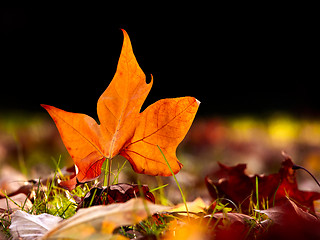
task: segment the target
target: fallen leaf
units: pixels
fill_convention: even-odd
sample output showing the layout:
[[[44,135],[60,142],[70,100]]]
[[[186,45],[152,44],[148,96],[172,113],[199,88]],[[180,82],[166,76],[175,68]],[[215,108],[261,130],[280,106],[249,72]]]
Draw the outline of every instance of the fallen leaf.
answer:
[[[292,169],[293,163],[290,157],[284,154],[285,159],[283,160],[282,165],[278,173],[267,175],[259,175],[249,176],[245,174],[246,164],[239,164],[233,167],[229,167],[220,163],[219,162],[220,171],[206,176],[205,181],[210,194],[215,199],[222,197],[227,198],[239,205],[244,212],[248,212],[250,201],[256,203],[256,177],[258,181],[258,187],[259,205],[263,207],[263,202],[269,201],[269,207],[273,206],[273,200],[275,201],[275,205],[280,204],[289,197],[298,203],[299,203],[302,208],[311,212],[314,212],[314,206],[313,201],[319,199],[320,199],[320,193],[316,192],[302,191],[298,189],[296,177],[296,171]],[[220,176],[218,180],[214,180],[216,176]]]
[[[211,216],[207,216],[207,218],[211,218],[215,220],[211,222],[211,226],[215,226],[214,231],[214,240],[225,239],[235,239],[233,240],[242,239],[250,239],[256,233],[260,226],[253,218],[245,214],[237,213],[216,213]]]
[[[92,206],[94,207],[80,209],[75,215],[68,219],[63,221],[43,237],[43,239],[79,239],[80,236],[90,240],[92,235],[105,235],[110,237],[115,228],[122,226],[131,225],[138,223],[152,214],[170,209],[170,207],[159,205],[157,205],[139,198],[135,198],[123,203],[116,203],[108,205]]]
[[[105,205],[115,203],[123,203],[133,198],[139,197],[143,197],[155,204],[155,199],[153,194],[149,190],[148,185],[141,185],[140,188],[137,184],[133,184],[119,183],[121,184],[111,185],[109,188],[105,187],[95,187],[90,190],[83,199],[82,203],[77,207],[79,208],[98,205]],[[143,191],[143,194],[140,194],[140,189]],[[108,194],[106,197],[106,192]]]
[[[21,193],[14,195],[9,198],[4,198],[0,199],[0,213],[3,212],[10,211],[8,212],[13,212],[19,210],[23,209],[22,208],[22,206],[24,210],[28,210],[32,208],[32,202],[28,199],[27,195],[23,194],[24,193]]]
[[[39,215],[32,215],[20,210],[19,210],[11,215],[11,219],[10,232],[14,240],[15,239],[19,239],[28,240],[37,239],[43,236],[47,232],[51,229],[55,227],[62,219],[62,218],[48,214],[44,213]]]
[[[182,166],[176,156],[176,148],[183,139],[191,126],[199,105],[199,101],[192,97],[186,97],[160,100],[146,108],[141,114],[141,108],[153,84],[153,78],[147,85],[145,75],[139,66],[134,55],[128,34],[123,29],[124,40],[120,57],[115,75],[108,87],[100,97],[97,104],[97,111],[100,124],[90,117],[84,114],[67,112],[48,105],[42,105],[52,117],[60,133],[62,139],[78,170],[76,177],[61,185],[72,190],[78,182],[85,182],[97,178],[101,173],[101,166],[106,158],[111,159],[119,154],[125,157],[130,163],[136,172],[152,175],[170,176],[171,173],[157,146],[159,146],[164,153],[174,173],[178,173]]]
[[[201,224],[197,222],[183,222],[176,219],[170,223],[168,230],[165,233],[163,239],[166,240],[198,240],[213,239],[208,237],[207,227],[203,224]]]
[[[24,175],[15,169],[7,165],[3,164],[0,169],[0,177],[1,175],[0,182],[0,198],[5,197],[5,193],[8,195],[18,190],[19,188],[24,186],[27,179]]]
[[[259,224],[251,217],[247,215],[238,213],[216,213],[213,215],[208,215],[203,218],[191,218],[187,221],[175,220],[170,223],[169,227],[164,236],[164,239],[175,239],[179,240],[190,239],[212,239],[217,240],[222,239],[251,239],[250,237],[254,235],[259,228]]]
[[[194,200],[195,201],[190,202],[186,202],[187,206],[189,212],[197,213],[202,212],[208,207],[205,203],[202,198],[199,197]],[[173,212],[187,212],[186,207],[184,203],[181,203],[177,205],[170,211]]]
[[[320,222],[319,218],[309,213],[297,206],[294,202],[287,198],[287,201],[278,206],[273,207],[266,210],[261,210],[257,212],[266,214],[272,221],[272,223],[267,229],[263,238],[262,239],[312,239],[320,239]]]

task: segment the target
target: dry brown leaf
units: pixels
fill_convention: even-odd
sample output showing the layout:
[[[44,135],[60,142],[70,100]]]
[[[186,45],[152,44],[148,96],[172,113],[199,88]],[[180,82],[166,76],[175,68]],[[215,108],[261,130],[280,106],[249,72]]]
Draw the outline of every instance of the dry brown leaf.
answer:
[[[206,203],[204,202],[202,198],[199,197],[194,200],[194,201],[186,203],[188,208],[188,211],[191,212],[196,213],[203,212],[205,208],[207,208],[208,207]],[[183,212],[187,211],[184,203],[181,203],[177,205],[172,209],[171,208],[171,212]]]
[[[9,200],[9,198],[4,198],[0,199],[0,212],[4,212],[9,210],[9,212],[13,212],[19,210],[24,206],[23,210],[27,210],[31,209],[33,204],[32,203],[25,194],[21,193],[18,194],[13,196],[11,196]]]
[[[132,225],[137,223],[148,217],[148,215],[170,209],[169,207],[154,204],[139,198],[132,199],[124,203],[116,203],[108,205],[101,205],[79,210],[75,215],[68,219],[63,221],[57,226],[45,235],[42,239],[59,239],[63,238],[72,239],[78,239],[82,236],[86,236],[90,240],[92,236],[103,235],[110,236],[115,228],[120,227],[118,226]]]
[[[32,215],[20,210],[19,210],[12,214],[11,219],[10,232],[14,239],[18,239],[29,240],[37,239],[43,236],[47,232],[58,224],[62,219],[62,218],[48,214],[44,213],[39,215]]]

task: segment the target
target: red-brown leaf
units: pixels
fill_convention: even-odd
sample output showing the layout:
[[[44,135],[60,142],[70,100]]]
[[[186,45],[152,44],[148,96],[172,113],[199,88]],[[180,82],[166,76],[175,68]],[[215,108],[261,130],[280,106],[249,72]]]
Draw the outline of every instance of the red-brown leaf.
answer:
[[[273,207],[269,209],[259,211],[265,214],[271,219],[272,223],[267,229],[263,238],[262,239],[270,240],[281,239],[288,239],[292,240],[297,239],[320,239],[320,220],[315,216],[305,211],[299,207],[291,200],[288,199],[280,205]]]
[[[87,193],[82,202],[79,206],[79,208],[97,205],[105,205],[115,203],[122,203],[127,201],[133,198],[139,197],[143,197],[155,204],[155,199],[153,194],[149,190],[148,185],[142,185],[140,186],[136,184],[118,183],[120,184],[111,185],[109,188],[105,187],[97,187],[93,188]],[[142,190],[142,193],[139,191]]]
[[[214,240],[233,239],[233,240],[248,239],[255,234],[259,225],[256,222],[253,218],[247,215],[239,213],[216,213],[211,217],[215,220],[211,222],[211,226],[215,226],[214,231]]]
[[[320,193],[316,192],[304,191],[299,190],[298,187],[296,177],[296,170],[292,170],[293,162],[286,154],[284,159],[282,165],[278,173],[267,175],[260,175],[248,176],[245,172],[246,164],[239,164],[233,167],[229,167],[220,163],[219,162],[220,169],[218,172],[208,175],[205,180],[208,189],[211,196],[215,199],[223,196],[231,200],[237,204],[241,205],[241,209],[246,212],[249,207],[250,201],[256,202],[256,176],[258,179],[258,186],[260,206],[264,201],[269,200],[269,207],[273,205],[273,200],[275,200],[275,205],[279,204],[288,197],[300,204],[302,208],[310,212],[314,212],[314,206],[313,201],[319,199],[320,199]],[[215,180],[216,175],[220,176],[219,180]]]

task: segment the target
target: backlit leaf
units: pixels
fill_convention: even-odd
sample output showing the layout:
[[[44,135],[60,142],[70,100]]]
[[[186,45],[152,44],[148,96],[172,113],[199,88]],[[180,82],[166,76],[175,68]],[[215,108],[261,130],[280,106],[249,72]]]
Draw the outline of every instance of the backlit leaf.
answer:
[[[100,97],[97,104],[97,112],[100,124],[90,117],[84,114],[72,113],[47,105],[42,105],[52,117],[59,131],[64,144],[78,169],[78,173],[75,178],[60,185],[72,190],[78,182],[85,182],[97,178],[101,173],[101,166],[106,158],[111,159],[119,154],[127,158],[136,172],[146,174],[167,176],[171,174],[157,146],[162,149],[174,173],[178,173],[182,166],[176,156],[176,148],[183,139],[191,126],[200,102],[192,97],[164,99],[152,104],[140,113],[141,108],[153,84],[153,79],[147,84],[145,75],[139,66],[133,52],[128,34],[123,29],[124,41],[116,72],[112,81]]]

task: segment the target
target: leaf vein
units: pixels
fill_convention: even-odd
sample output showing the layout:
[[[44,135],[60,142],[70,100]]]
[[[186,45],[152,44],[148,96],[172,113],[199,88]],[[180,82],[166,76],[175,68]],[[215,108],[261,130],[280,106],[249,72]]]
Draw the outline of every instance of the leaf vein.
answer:
[[[127,147],[136,143],[144,140],[145,139],[146,139],[155,134],[164,128],[169,125],[170,122],[174,121],[174,119],[178,117],[180,115],[186,111],[191,107],[189,106],[192,106],[196,100],[193,101],[193,102],[186,107],[179,113],[176,115],[165,124],[159,128],[158,128],[153,132],[146,136],[145,136],[138,140],[129,144]]]
[[[67,122],[57,114],[56,113],[52,113],[54,114],[66,124],[70,127],[82,137],[91,145],[103,156],[105,155],[100,151],[98,147],[89,140],[91,139],[89,139],[85,136],[79,131],[70,124]]]

